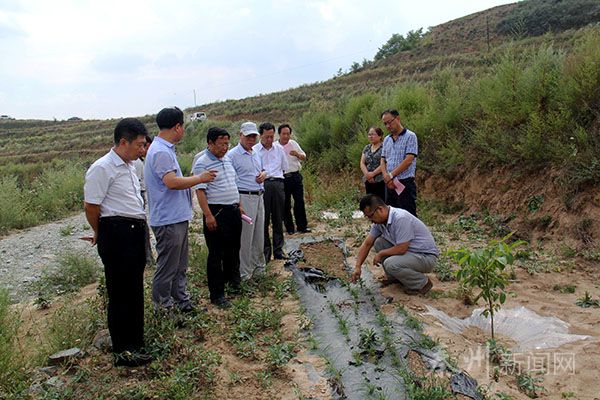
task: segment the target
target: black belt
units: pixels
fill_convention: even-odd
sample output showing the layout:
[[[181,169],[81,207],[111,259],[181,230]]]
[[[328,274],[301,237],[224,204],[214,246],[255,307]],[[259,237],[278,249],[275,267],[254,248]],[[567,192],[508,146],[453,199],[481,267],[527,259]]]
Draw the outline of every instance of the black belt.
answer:
[[[239,190],[240,195],[241,194],[248,195],[262,195],[264,192],[264,190],[254,191],[245,191]]]
[[[284,177],[291,177],[293,175],[300,174],[300,171],[296,171],[292,172],[286,173],[285,172]]]
[[[139,224],[145,224],[147,220],[143,219],[133,218],[129,217],[119,216],[111,216],[107,217],[102,217],[101,216],[100,221],[113,222],[134,223]]]
[[[237,203],[235,204],[209,204],[210,209],[211,208],[222,209],[235,208],[239,208],[239,204]]]
[[[399,181],[403,183],[406,182],[414,182],[415,180],[415,178],[413,177],[410,177],[401,179],[399,177]]]
[[[283,182],[285,180],[282,178],[275,178],[271,177],[273,178],[267,178],[266,181],[279,181]]]

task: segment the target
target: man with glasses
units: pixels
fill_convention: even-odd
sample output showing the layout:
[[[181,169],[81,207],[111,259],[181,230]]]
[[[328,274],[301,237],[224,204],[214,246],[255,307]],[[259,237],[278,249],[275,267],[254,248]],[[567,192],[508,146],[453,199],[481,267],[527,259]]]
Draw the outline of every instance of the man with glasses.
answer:
[[[381,114],[381,118],[383,123],[390,134],[384,139],[381,160],[384,181],[386,185],[386,203],[394,207],[401,208],[406,210],[417,217],[416,207],[417,189],[415,181],[416,165],[416,158],[418,154],[418,143],[416,134],[404,127],[401,123],[398,111],[394,109],[388,109]]]
[[[239,144],[227,153],[233,165],[237,176],[236,181],[240,197],[240,202],[246,214],[251,221],[242,222],[241,243],[239,255],[240,265],[240,275],[242,280],[247,280],[263,274],[265,269],[264,248],[264,203],[263,198],[266,173],[262,167],[262,162],[257,152],[252,149],[256,143],[258,135],[257,125],[251,121],[241,124],[239,135]]]
[[[275,127],[272,123],[266,122],[259,125],[260,142],[253,147],[253,150],[257,152],[261,160],[263,168],[266,172],[264,201],[265,209],[264,238],[264,254],[266,263],[270,260],[272,254],[275,259],[286,259],[287,257],[283,251],[284,242],[283,229],[283,217],[285,201],[284,180],[284,172],[289,169],[287,156],[282,146],[274,142]],[[271,242],[269,231],[269,222],[272,226],[273,236],[273,245]]]
[[[388,282],[399,281],[407,294],[426,294],[433,286],[432,282],[425,274],[433,271],[439,255],[439,251],[429,230],[423,222],[405,210],[388,206],[382,199],[374,195],[370,194],[363,197],[360,202],[360,209],[373,224],[368,235],[359,248],[354,271],[352,277],[353,282],[360,278],[362,265],[366,259],[370,250],[374,245],[376,253],[373,259],[373,265],[382,264]]]
[[[163,108],[157,115],[156,121],[160,131],[147,152],[144,172],[150,216],[150,224],[156,238],[157,268],[153,278],[152,297],[157,312],[170,312],[175,308],[182,312],[191,312],[195,310],[187,290],[188,246],[188,225],[193,216],[190,188],[198,184],[212,181],[216,175],[214,171],[207,171],[197,176],[183,177],[177,158],[174,146],[184,137],[184,114],[178,107]]]
[[[230,159],[226,154],[229,148],[230,134],[224,129],[216,127],[210,127],[207,134],[208,149],[197,161],[193,168],[194,175],[215,171],[217,175],[213,182],[199,184],[195,188],[199,204],[203,212],[203,231],[208,249],[207,268],[207,276],[211,303],[220,308],[230,308],[230,302],[225,296],[225,284],[234,293],[240,293],[240,281],[239,258],[243,208],[240,204],[240,196],[236,182],[236,172]]]

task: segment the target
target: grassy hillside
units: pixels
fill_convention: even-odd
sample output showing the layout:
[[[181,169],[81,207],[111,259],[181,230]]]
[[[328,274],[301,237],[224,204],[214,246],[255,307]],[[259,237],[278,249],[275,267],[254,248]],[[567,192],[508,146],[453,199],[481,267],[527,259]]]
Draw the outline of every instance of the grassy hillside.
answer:
[[[187,137],[178,149],[183,168],[187,171],[193,155],[205,146],[204,134],[208,125],[219,124],[234,133],[240,120],[291,122],[298,127],[301,142],[319,163],[314,170],[353,169],[364,142],[362,133],[368,125],[377,124],[380,110],[393,106],[400,110],[406,123],[420,135],[421,155],[420,169],[449,176],[462,168],[512,166],[522,169],[553,167],[563,170],[575,187],[598,181],[595,135],[597,131],[598,55],[598,30],[578,26],[598,19],[592,5],[585,19],[572,18],[567,30],[554,29],[542,36],[528,36],[527,24],[539,24],[538,9],[547,10],[550,2],[554,13],[582,15],[584,0],[565,2],[531,0],[479,12],[435,27],[421,38],[418,47],[368,62],[332,79],[276,93],[204,105],[195,109],[206,111],[211,120],[186,126]],[[2,202],[11,205],[0,212],[0,233],[59,217],[80,207],[83,174],[87,166],[110,147],[115,120],[95,121],[18,121],[0,121],[0,194]],[[156,133],[152,115],[142,117],[151,132]],[[566,163],[573,146],[578,153],[577,159]],[[572,138],[566,148],[562,136],[566,131]]]

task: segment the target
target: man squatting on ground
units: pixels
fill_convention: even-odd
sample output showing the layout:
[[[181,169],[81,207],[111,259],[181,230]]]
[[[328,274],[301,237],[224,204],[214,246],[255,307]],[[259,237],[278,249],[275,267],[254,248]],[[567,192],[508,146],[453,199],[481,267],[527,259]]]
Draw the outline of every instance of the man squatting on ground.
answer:
[[[196,176],[183,177],[176,155],[174,145],[184,137],[184,114],[178,107],[162,109],[157,115],[156,121],[160,131],[147,152],[144,174],[147,191],[151,226],[156,238],[157,265],[152,284],[152,298],[157,311],[170,311],[175,307],[184,312],[195,311],[187,290],[188,246],[188,225],[193,216],[192,211],[191,186],[212,181],[215,177],[215,172],[208,170]]]
[[[262,167],[262,162],[257,152],[252,150],[257,141],[258,133],[256,124],[252,122],[245,122],[240,126],[239,144],[227,153],[236,172],[236,182],[240,197],[240,202],[246,215],[252,219],[252,223],[242,222],[241,243],[239,256],[240,260],[240,276],[243,281],[264,274],[265,269],[264,246],[264,219],[265,215],[263,198],[266,173]]]
[[[267,177],[264,183],[265,192],[263,197],[265,209],[264,238],[264,251],[265,261],[269,262],[272,254],[275,259],[285,259],[286,256],[283,251],[284,242],[283,229],[283,210],[285,201],[284,182],[284,172],[288,170],[288,164],[287,157],[282,146],[274,142],[275,127],[272,123],[266,122],[259,125],[260,142],[253,147],[253,151],[257,152],[262,162],[262,167],[267,173]],[[270,222],[272,226],[273,236],[273,242],[272,245],[269,233],[269,226]]]
[[[300,171],[302,166],[300,162],[306,160],[306,154],[295,140],[291,139],[292,129],[289,124],[282,124],[278,128],[279,139],[277,143],[282,146],[286,154],[288,161],[288,168],[285,172],[284,177],[284,190],[285,194],[284,213],[283,220],[288,234],[295,234],[294,223],[295,218],[297,231],[301,233],[308,233],[312,231],[308,228],[304,199],[303,179]],[[292,197],[294,202],[293,208],[294,212],[294,219],[292,219]]]
[[[207,276],[211,303],[225,309],[231,305],[225,296],[225,285],[228,284],[232,292],[239,292],[240,288],[240,239],[242,228],[242,221],[241,216],[244,212],[240,204],[240,196],[236,182],[236,173],[229,157],[225,155],[229,147],[230,135],[226,130],[216,127],[210,127],[207,134],[208,150],[197,161],[192,170],[195,175],[206,173],[206,171],[216,171],[216,178],[212,182],[198,184],[195,188],[199,204],[203,212],[203,231],[208,249],[207,268]]]
[[[381,160],[384,181],[386,185],[386,203],[390,206],[405,209],[413,215],[417,216],[416,208],[417,190],[415,181],[416,165],[416,158],[418,154],[418,143],[416,134],[402,126],[398,111],[393,109],[388,109],[381,114],[382,121],[386,128],[391,133],[384,139]],[[394,180],[397,179],[404,187],[403,191],[398,195],[395,189]]]
[[[359,248],[354,272],[351,278],[353,282],[359,279],[361,274],[361,268],[371,248],[375,246],[376,253],[373,259],[373,265],[382,264],[388,281],[399,281],[407,294],[426,294],[432,287],[432,282],[424,273],[432,272],[439,256],[439,251],[430,232],[423,222],[405,210],[388,206],[377,196],[370,194],[363,197],[360,202],[360,209],[373,224],[368,235]]]
[[[126,118],[119,122],[114,131],[114,147],[105,155],[92,164],[86,174],[84,188],[84,206],[87,220],[94,231],[94,236],[86,239],[98,245],[98,253],[104,266],[108,302],[107,315],[109,332],[111,336],[116,365],[137,366],[150,362],[152,357],[140,352],[144,345],[143,336],[144,324],[143,274],[146,261],[145,234],[146,220],[139,182],[132,162],[143,154],[147,133],[145,126],[138,119]]]

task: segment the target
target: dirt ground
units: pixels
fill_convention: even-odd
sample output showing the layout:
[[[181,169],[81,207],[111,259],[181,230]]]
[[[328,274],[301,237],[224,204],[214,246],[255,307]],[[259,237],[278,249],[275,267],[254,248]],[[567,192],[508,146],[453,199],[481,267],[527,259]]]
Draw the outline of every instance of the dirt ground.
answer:
[[[563,259],[549,255],[551,250],[535,251],[532,262],[544,265],[531,274],[525,266],[516,269],[516,280],[508,287],[510,294],[504,308],[524,306],[542,316],[554,316],[570,324],[569,333],[593,336],[593,338],[564,345],[558,348],[514,355],[534,378],[540,378],[545,391],[539,397],[547,399],[576,399],[585,400],[600,399],[600,384],[597,377],[600,366],[600,308],[580,308],[575,303],[587,290],[595,300],[600,298],[600,276],[597,263],[579,258]],[[218,351],[222,359],[212,391],[215,398],[254,400],[263,399],[332,398],[325,374],[325,361],[309,350],[306,342],[299,338],[304,322],[299,301],[292,296],[287,296],[282,304],[284,312],[281,329],[286,340],[299,340],[295,355],[278,373],[270,378],[270,385],[266,387],[257,380],[257,373],[264,367],[261,363],[239,358],[230,344],[215,332],[206,336],[206,347]],[[381,288],[381,294],[392,301],[381,308],[386,313],[394,312],[401,305],[425,322],[425,332],[444,347],[451,357],[481,385],[488,388],[489,394],[503,392],[515,399],[527,398],[517,387],[515,375],[500,374],[498,382],[492,378],[493,367],[477,360],[477,356],[484,353],[483,345],[489,335],[477,329],[469,329],[461,334],[452,333],[441,325],[437,319],[426,314],[427,304],[454,317],[468,317],[477,306],[467,305],[454,294],[458,287],[456,281],[441,282],[435,274],[430,274],[435,287],[427,296],[409,296],[404,293],[398,283]],[[343,238],[351,255],[348,259],[349,266],[354,267],[354,255],[369,227],[366,219],[351,221],[320,221],[311,225],[314,236],[323,235]],[[438,222],[433,228],[436,239],[440,238],[442,251],[462,245],[479,245],[487,239],[481,238],[474,240],[465,233],[451,235],[443,229],[444,224],[456,220],[457,216],[435,215]],[[323,268],[333,275],[338,271],[340,277],[348,277],[340,261],[341,249],[324,246],[305,246],[302,250],[311,257],[321,260]],[[109,355],[94,357],[93,372],[99,376],[121,375],[118,381],[127,386],[144,379],[139,372],[120,372],[111,365]],[[39,321],[44,321],[51,310],[38,311],[29,306],[26,314],[24,330],[30,335]],[[371,264],[372,252],[365,265],[375,277],[383,277],[382,269]],[[209,307],[210,319],[224,322],[225,312]],[[289,276],[281,261],[276,261],[272,268],[284,279]],[[559,285],[576,285],[575,293],[563,293],[554,289]],[[80,298],[84,299],[96,295],[95,285],[81,291]],[[509,338],[501,338],[501,342],[509,347],[514,343]]]
[[[558,261],[546,272],[538,272],[531,274],[522,268],[516,268],[517,278],[508,288],[511,294],[503,307],[507,309],[524,306],[542,316],[553,316],[571,325],[568,333],[593,336],[593,339],[574,342],[552,349],[516,353],[514,357],[534,377],[542,379],[541,384],[546,390],[540,398],[555,399],[570,398],[584,400],[600,399],[600,384],[597,378],[600,367],[600,308],[581,308],[574,303],[587,291],[597,300],[600,296],[600,277],[598,265],[580,259],[566,265]],[[492,378],[493,366],[477,360],[478,355],[485,354],[484,342],[489,338],[489,334],[475,328],[465,330],[462,334],[456,334],[443,327],[435,317],[426,314],[426,304],[454,317],[467,318],[477,306],[465,304],[464,300],[448,297],[459,288],[456,281],[442,282],[433,274],[429,274],[434,284],[432,291],[426,296],[410,296],[404,293],[399,283],[382,287],[381,294],[392,301],[383,307],[385,312],[393,312],[398,304],[414,312],[425,324],[425,333],[438,340],[451,356],[458,361],[458,366],[466,371],[482,385],[489,387],[489,393],[503,392],[515,398],[528,398],[518,390],[515,377],[511,375],[501,375],[497,383]],[[367,260],[368,269],[377,277],[383,280],[384,274],[380,267],[374,267],[371,263],[373,252]],[[562,293],[554,289],[556,285],[576,285],[576,293]],[[348,239],[348,246],[356,252],[356,239]],[[512,340],[504,338],[501,342],[510,349]],[[460,243],[448,243],[442,250]],[[354,258],[349,258],[350,267],[354,265]]]

